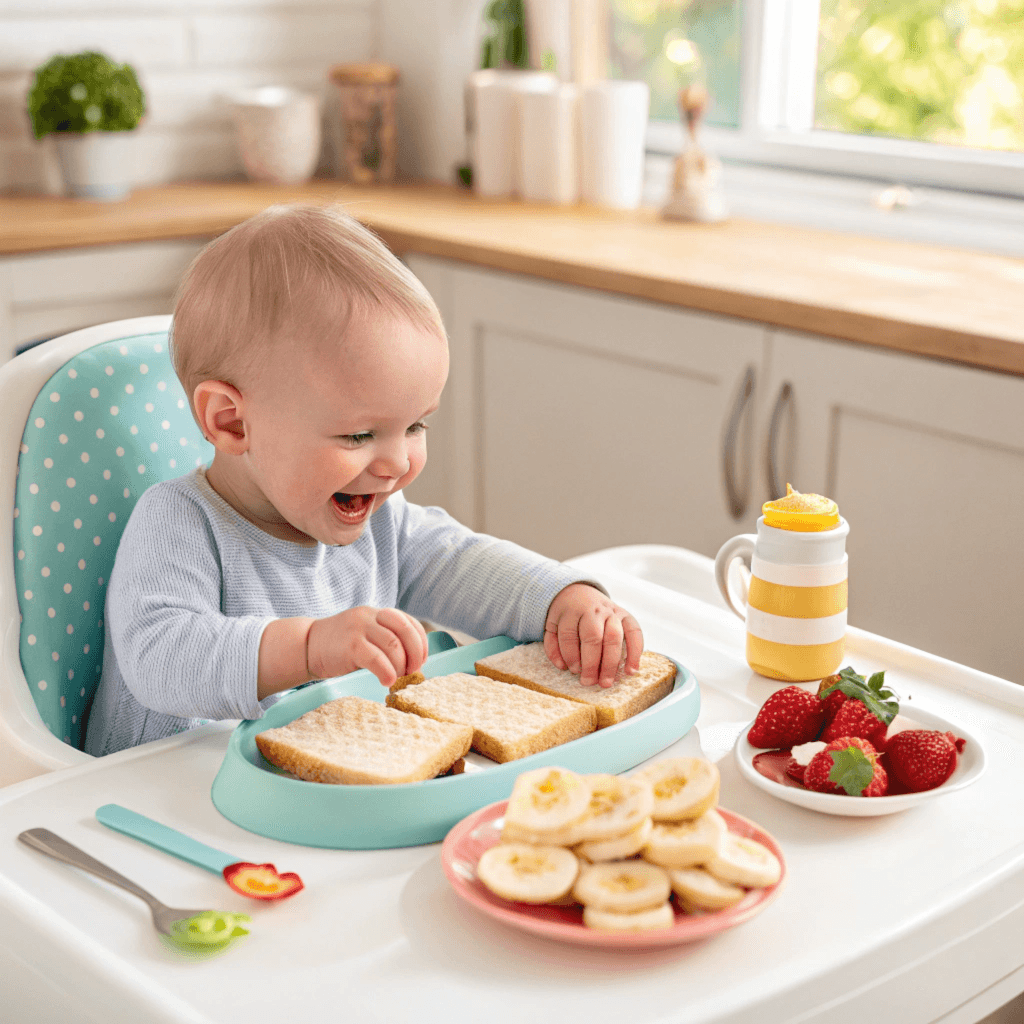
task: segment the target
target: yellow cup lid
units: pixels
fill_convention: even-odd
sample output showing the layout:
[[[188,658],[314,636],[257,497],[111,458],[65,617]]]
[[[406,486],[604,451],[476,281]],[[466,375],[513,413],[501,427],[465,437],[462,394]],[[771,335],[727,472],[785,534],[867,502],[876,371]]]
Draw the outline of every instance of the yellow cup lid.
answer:
[[[833,529],[840,525],[840,518],[836,502],[821,495],[810,493],[806,494],[796,491],[787,482],[787,493],[785,497],[764,503],[761,509],[766,525],[781,529],[802,532],[818,532]]]

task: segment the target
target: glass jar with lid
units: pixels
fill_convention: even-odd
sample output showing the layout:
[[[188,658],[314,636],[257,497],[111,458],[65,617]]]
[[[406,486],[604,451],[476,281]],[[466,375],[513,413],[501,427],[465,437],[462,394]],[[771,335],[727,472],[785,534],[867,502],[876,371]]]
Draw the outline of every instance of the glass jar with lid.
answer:
[[[397,67],[379,62],[336,64],[329,72],[329,80],[335,98],[334,123],[332,127],[334,172],[337,178],[357,184],[392,182],[395,178],[397,155],[395,104],[399,74]]]

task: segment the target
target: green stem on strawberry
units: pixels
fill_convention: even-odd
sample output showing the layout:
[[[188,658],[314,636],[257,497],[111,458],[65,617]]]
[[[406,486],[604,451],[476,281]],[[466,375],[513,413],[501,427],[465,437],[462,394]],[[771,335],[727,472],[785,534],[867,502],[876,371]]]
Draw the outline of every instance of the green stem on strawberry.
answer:
[[[887,726],[892,723],[899,711],[898,695],[884,685],[884,672],[876,672],[868,679],[856,673],[850,665],[840,670],[834,682],[820,691],[819,697],[824,700],[831,693],[838,689],[848,697],[861,701],[872,714]]]

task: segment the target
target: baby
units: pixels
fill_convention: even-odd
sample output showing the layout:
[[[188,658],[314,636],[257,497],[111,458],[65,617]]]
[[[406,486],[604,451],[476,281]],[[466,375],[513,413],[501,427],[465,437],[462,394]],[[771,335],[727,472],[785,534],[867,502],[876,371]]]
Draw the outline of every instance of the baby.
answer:
[[[417,278],[370,232],[336,208],[273,207],[220,236],[201,252],[185,274],[175,305],[170,349],[198,426],[216,449],[211,465],[149,489],[139,499],[120,542],[106,598],[104,668],[87,726],[86,751],[99,756],[188,729],[207,719],[259,718],[282,690],[366,668],[385,686],[421,667],[428,654],[422,618],[482,638],[503,633],[521,642],[542,639],[553,664],[579,674],[583,683],[610,686],[622,664],[628,673],[637,670],[644,639],[636,621],[582,574],[519,546],[468,530],[441,510],[408,504],[401,492],[425,466],[427,419],[438,407],[448,372],[447,338],[436,306]]]

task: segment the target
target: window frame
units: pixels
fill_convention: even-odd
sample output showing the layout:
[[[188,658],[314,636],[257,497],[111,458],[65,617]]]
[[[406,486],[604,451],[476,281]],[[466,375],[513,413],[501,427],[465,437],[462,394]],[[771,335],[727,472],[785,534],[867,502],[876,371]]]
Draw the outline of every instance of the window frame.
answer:
[[[813,105],[816,68],[807,48],[807,34],[812,21],[816,37],[819,12],[819,0],[744,0],[741,24],[740,95],[739,127],[735,129],[706,125],[701,130],[701,139],[714,154],[731,161],[882,180],[907,185],[921,185],[1024,198],[1024,152],[988,150],[918,141],[829,131],[813,128]],[[683,146],[683,128],[679,121],[650,121],[647,133],[647,149],[659,153],[677,154]]]

